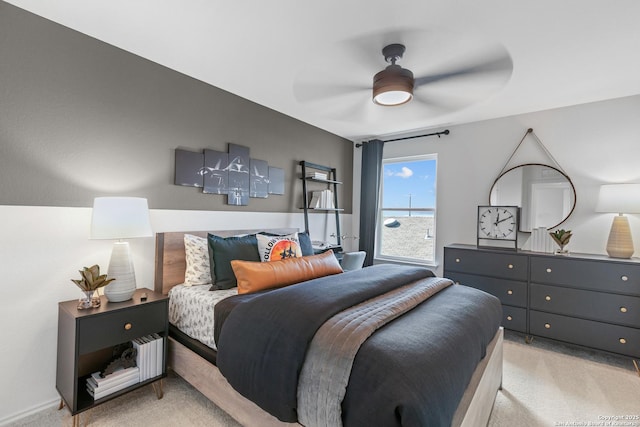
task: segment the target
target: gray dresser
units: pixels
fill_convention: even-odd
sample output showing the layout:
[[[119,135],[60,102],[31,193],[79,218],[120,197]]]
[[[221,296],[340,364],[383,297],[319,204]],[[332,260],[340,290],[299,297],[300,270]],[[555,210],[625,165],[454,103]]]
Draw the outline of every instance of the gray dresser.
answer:
[[[524,251],[512,252],[503,250],[481,249],[471,245],[450,245],[445,248],[444,276],[461,284],[481,289],[498,297],[503,304],[503,327],[531,335],[545,337],[634,357],[640,357],[640,263],[636,260],[618,260],[596,255],[574,254],[567,256],[557,256]]]

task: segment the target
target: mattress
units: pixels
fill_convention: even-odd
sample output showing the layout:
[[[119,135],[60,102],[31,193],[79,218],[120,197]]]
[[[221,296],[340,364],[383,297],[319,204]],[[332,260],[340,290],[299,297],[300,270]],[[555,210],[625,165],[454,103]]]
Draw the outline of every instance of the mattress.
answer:
[[[215,305],[222,300],[233,295],[237,295],[237,288],[222,290],[210,291],[211,284],[206,285],[198,285],[190,286],[178,285],[173,287],[169,293],[169,322],[183,333],[192,338],[199,341],[214,350],[217,350],[216,343],[214,337],[215,320],[214,309]]]

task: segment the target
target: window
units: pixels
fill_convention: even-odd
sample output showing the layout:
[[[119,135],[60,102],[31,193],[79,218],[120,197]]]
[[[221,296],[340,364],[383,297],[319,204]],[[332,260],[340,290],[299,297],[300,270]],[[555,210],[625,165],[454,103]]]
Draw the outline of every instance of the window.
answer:
[[[381,190],[381,202],[379,206],[376,252],[376,257],[383,259],[431,264],[435,263],[435,232],[437,155],[433,155],[388,159],[383,160]]]

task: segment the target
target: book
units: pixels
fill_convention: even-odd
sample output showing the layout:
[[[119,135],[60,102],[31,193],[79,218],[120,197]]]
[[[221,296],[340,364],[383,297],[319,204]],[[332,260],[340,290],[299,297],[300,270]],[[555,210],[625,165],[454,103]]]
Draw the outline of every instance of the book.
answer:
[[[100,376],[100,372],[92,373],[86,382],[86,391],[95,399],[99,399],[120,390],[140,382],[139,377],[139,367],[130,367],[113,373],[103,378]]]
[[[100,376],[100,371],[92,373],[88,380],[93,383],[96,387],[103,386],[107,386],[116,382],[122,381],[123,377],[125,379],[139,375],[139,370],[137,366],[136,367],[122,368],[104,377],[104,378]]]
[[[139,379],[137,370],[136,366],[135,371],[131,371],[131,374],[123,375],[111,380],[108,382],[104,382],[98,383],[93,375],[87,379],[87,386],[94,390],[104,390],[118,385],[124,382],[128,382],[132,379]]]
[[[327,189],[328,190],[324,190],[324,203],[323,208],[329,209],[333,209],[335,207],[333,199],[333,193],[332,191]]]
[[[153,335],[156,339],[157,346],[156,349],[156,376],[163,375],[163,366],[164,358],[163,360],[164,350],[164,338],[155,332]]]
[[[160,375],[163,373],[164,342],[164,338],[155,332],[154,334],[136,338],[132,341],[133,347],[137,350],[136,363],[139,368],[139,381],[141,382]]]
[[[148,350],[149,354],[147,374],[147,379],[155,377],[157,353],[157,340],[152,336],[150,335],[145,337],[147,340]]]
[[[327,180],[327,173],[321,172],[315,172],[311,171],[313,172],[308,172],[306,173],[306,177],[307,177],[320,180]]]
[[[149,377],[149,361],[150,357],[148,341],[147,337],[142,337],[138,338],[140,341],[140,346],[142,354],[140,367],[141,377],[141,381],[146,381]]]
[[[143,381],[143,377],[142,368],[143,362],[142,360],[143,356],[142,347],[142,343],[139,338],[137,338],[132,341],[133,346],[136,350],[137,351],[136,358],[136,364],[138,368],[139,366],[139,382]]]
[[[311,199],[309,203],[309,208],[315,209],[322,208],[323,191],[314,191],[313,190]]]
[[[92,389],[87,385],[87,390],[92,397],[96,400],[100,399],[118,391],[139,383],[137,376],[125,381],[117,384],[107,388],[98,388]]]

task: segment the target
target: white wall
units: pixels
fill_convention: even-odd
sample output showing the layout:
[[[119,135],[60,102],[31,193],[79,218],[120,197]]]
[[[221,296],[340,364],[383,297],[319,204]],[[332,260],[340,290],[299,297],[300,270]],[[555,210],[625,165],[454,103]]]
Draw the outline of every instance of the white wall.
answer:
[[[57,335],[57,302],[80,298],[81,292],[69,279],[79,277],[78,270],[97,263],[106,271],[113,242],[87,239],[92,209],[86,208],[0,206],[0,254],[2,278],[0,285],[0,324],[2,328],[2,345],[0,349],[0,376],[2,383],[0,390],[0,426],[60,400],[55,386]],[[252,228],[304,227],[303,215],[299,213],[264,213],[233,211],[195,211],[151,210],[151,220],[154,231],[214,230]],[[131,239],[138,287],[153,288],[155,239]],[[310,215],[310,230],[313,239],[324,239],[335,230],[335,221],[322,214]],[[351,215],[343,215],[341,222],[343,234],[351,235]],[[347,241],[344,248],[349,249],[351,241]]]
[[[505,118],[447,127],[451,132],[449,136],[421,138],[385,144],[385,158],[430,153],[438,153],[437,248],[438,273],[442,274],[443,246],[453,243],[476,244],[476,228],[477,206],[488,203],[490,187],[528,128],[532,129],[573,182],[576,189],[577,205],[571,217],[559,227],[573,230],[574,235],[567,249],[573,252],[606,254],[605,245],[614,214],[602,214],[594,212],[600,185],[606,183],[640,182],[640,95],[618,99],[520,115]],[[530,135],[509,165],[539,161],[550,165]],[[637,251],[636,255],[640,256],[640,215],[630,214],[629,218]],[[359,193],[360,168],[355,158],[360,157],[359,148],[354,148],[354,196]],[[520,247],[528,240],[529,234],[520,233]],[[354,223],[358,218],[359,204],[354,203]],[[392,139],[388,136],[379,139]]]

